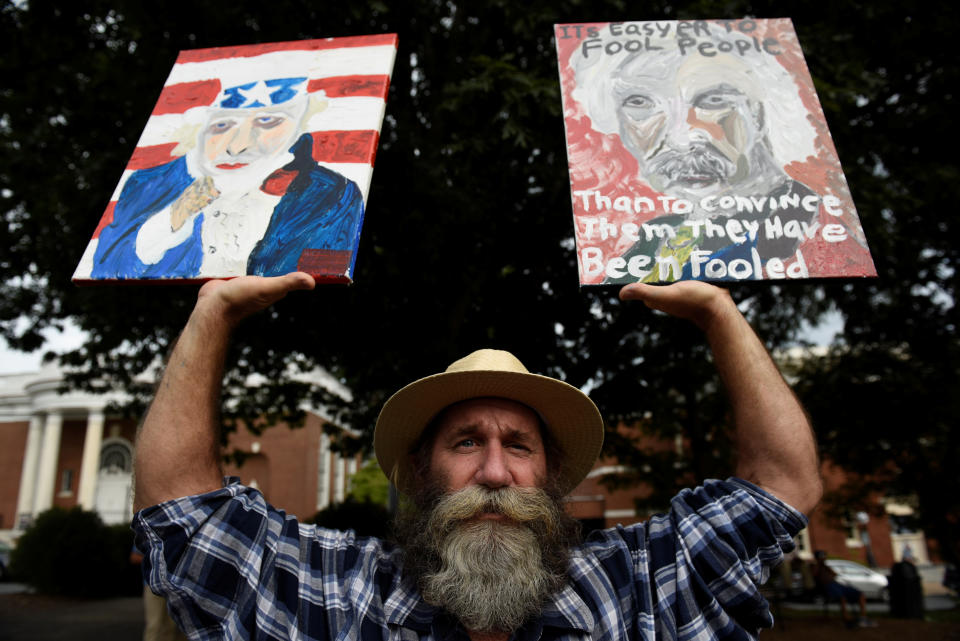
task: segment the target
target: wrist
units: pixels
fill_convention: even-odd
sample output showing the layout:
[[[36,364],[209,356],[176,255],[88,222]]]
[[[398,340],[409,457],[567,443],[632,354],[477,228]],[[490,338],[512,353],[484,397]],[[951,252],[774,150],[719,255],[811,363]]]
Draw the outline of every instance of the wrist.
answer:
[[[193,331],[206,340],[228,339],[241,319],[233,317],[226,305],[218,304],[214,301],[200,300],[194,308],[187,322],[187,328]]]
[[[743,318],[731,296],[727,290],[720,288],[716,288],[716,292],[703,307],[701,312],[694,321],[701,330],[708,335],[730,325],[731,323]]]

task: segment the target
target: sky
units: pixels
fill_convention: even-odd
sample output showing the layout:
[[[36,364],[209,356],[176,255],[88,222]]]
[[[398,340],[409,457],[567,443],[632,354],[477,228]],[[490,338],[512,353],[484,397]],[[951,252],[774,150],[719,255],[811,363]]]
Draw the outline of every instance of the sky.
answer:
[[[6,342],[0,337],[0,374],[23,373],[40,370],[42,355],[47,351],[66,351],[80,346],[85,338],[85,333],[75,326],[68,326],[64,332],[53,330],[45,332],[47,342],[44,348],[32,353],[26,353],[10,349]],[[802,337],[816,345],[827,345],[831,343],[835,335],[843,331],[843,319],[838,312],[828,312],[817,326],[805,325]]]
[[[42,355],[49,350],[61,352],[70,350],[80,346],[85,338],[85,333],[75,326],[68,326],[64,332],[53,330],[44,331],[44,335],[47,341],[43,348],[32,353],[27,353],[11,349],[4,339],[0,338],[0,374],[22,373],[40,370]]]

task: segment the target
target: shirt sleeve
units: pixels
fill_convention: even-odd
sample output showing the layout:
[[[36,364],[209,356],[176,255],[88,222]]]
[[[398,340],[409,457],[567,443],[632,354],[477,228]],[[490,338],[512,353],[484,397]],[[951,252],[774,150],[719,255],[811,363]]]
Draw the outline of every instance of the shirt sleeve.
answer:
[[[806,526],[806,518],[799,512],[747,481],[732,478],[725,481],[709,481],[695,490],[685,490],[672,500],[670,513],[651,520],[648,529],[650,571],[656,590],[657,614],[661,624],[673,622],[680,629],[686,629],[682,637],[699,638],[699,633],[708,630],[722,638],[748,638],[742,632],[754,635],[762,628],[771,627],[773,622],[768,603],[760,591],[760,585],[769,578],[770,570],[781,562],[784,554],[794,549],[793,537]]]
[[[602,531],[588,541],[580,590],[600,613],[599,622],[620,619],[625,629],[634,629],[633,636],[645,638],[698,640],[715,639],[753,639],[761,628],[773,626],[768,604],[759,588],[786,553],[794,548],[793,538],[806,524],[805,516],[749,482],[734,478],[724,481],[712,480],[697,489],[683,491],[673,499],[668,513],[655,516],[645,523]],[[619,604],[615,612],[609,612],[611,602]]]
[[[224,488],[204,494],[173,500],[144,510],[135,515],[133,523],[138,548],[147,551],[143,571],[152,591],[167,598],[172,617],[191,639],[256,638],[289,638],[294,629],[300,638],[317,639],[331,638],[330,631],[348,626],[365,599],[370,599],[370,585],[382,556],[382,544],[376,539],[357,539],[352,532],[341,532],[299,524],[295,518],[268,505],[261,494],[229,478]]]

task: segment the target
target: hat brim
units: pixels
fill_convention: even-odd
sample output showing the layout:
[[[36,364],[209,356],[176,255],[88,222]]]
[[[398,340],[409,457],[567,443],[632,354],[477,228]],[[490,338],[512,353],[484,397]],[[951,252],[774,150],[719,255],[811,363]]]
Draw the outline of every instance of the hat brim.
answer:
[[[563,452],[559,490],[565,495],[574,489],[588,474],[600,453],[603,440],[603,420],[595,404],[580,390],[559,380],[535,374],[498,370],[472,370],[436,374],[411,383],[394,394],[385,404],[377,420],[374,437],[374,448],[379,465],[400,491],[408,494],[413,491],[415,478],[411,451],[432,419],[449,405],[474,398],[493,397],[513,400],[528,406],[539,413],[552,437]]]

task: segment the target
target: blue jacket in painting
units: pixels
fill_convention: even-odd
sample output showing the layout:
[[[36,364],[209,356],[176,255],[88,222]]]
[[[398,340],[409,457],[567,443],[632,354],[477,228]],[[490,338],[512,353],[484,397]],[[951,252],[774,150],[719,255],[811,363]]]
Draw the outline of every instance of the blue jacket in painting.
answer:
[[[363,215],[363,200],[357,185],[340,174],[318,165],[311,156],[312,137],[304,133],[291,148],[294,158],[281,171],[293,177],[274,210],[265,234],[252,251],[247,261],[247,274],[266,276],[282,275],[296,270],[302,252],[306,249],[355,250]],[[113,221],[101,231],[94,258],[92,277],[96,279],[161,278],[190,278],[198,276],[203,259],[202,236],[203,212],[194,219],[192,233],[188,239],[167,251],[156,264],[145,264],[136,255],[136,237],[141,225],[154,214],[173,203],[194,180],[187,170],[185,156],[171,162],[133,173],[126,182],[115,207]]]

